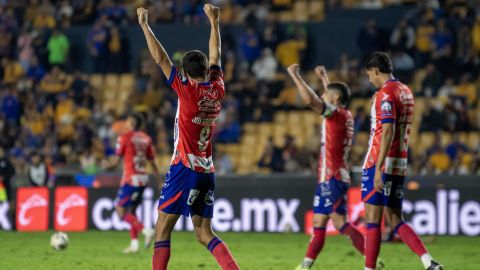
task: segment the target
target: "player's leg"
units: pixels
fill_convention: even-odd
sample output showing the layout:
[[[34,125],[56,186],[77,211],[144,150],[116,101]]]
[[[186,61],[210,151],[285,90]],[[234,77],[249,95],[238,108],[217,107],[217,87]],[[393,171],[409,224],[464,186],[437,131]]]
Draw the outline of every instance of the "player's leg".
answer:
[[[381,223],[383,215],[383,207],[385,199],[383,192],[377,192],[374,188],[374,183],[375,167],[363,171],[362,180],[362,199],[365,204],[366,219],[367,225],[367,231],[365,235],[365,248],[364,252],[365,256],[365,270],[372,270],[376,268],[377,261],[380,250],[381,240]]]
[[[344,235],[351,240],[354,247],[363,255],[364,255],[365,242],[365,238],[364,234],[360,232],[358,228],[354,225],[348,222],[346,215],[337,213],[332,213],[330,216],[336,229],[343,235]]]
[[[170,248],[171,234],[178,219],[180,215],[176,214],[169,214],[159,210],[158,213],[158,217],[155,228],[155,236],[154,253],[152,259],[152,270],[166,270],[170,256]]]
[[[130,225],[130,232],[131,242],[129,247],[124,250],[124,253],[131,253],[138,252],[139,248],[138,235],[142,232],[144,228],[142,223],[138,219],[135,214],[135,211],[140,202],[143,195],[144,187],[137,187],[128,185],[122,186],[122,198],[116,206],[116,211],[119,217]],[[153,236],[153,232],[149,233]]]
[[[215,235],[212,229],[211,223],[211,219],[196,215],[192,217],[192,221],[194,225],[196,240],[207,248],[215,258],[220,267],[224,270],[235,270],[240,269],[237,263],[233,257],[227,246],[219,237]]]
[[[333,212],[335,199],[333,195],[332,185],[331,181],[336,181],[332,179],[333,180],[318,183],[315,191],[313,207],[314,214],[312,222],[313,224],[313,233],[307,249],[307,251],[303,261],[296,269],[310,269],[313,265],[318,255],[324,246],[326,233],[326,227],[329,219],[329,215]]]
[[[329,218],[329,216],[325,214],[315,213],[312,220],[313,228],[313,233],[310,240],[303,262],[296,268],[297,270],[306,269],[310,269],[313,265],[316,259],[323,248],[325,243],[326,233],[326,228]]]
[[[391,222],[391,226],[395,228],[394,230],[402,240],[413,252],[419,256],[425,269],[434,270],[443,269],[443,266],[434,260],[428,252],[421,240],[412,228],[408,224],[404,223],[402,214],[403,192],[404,177],[394,176],[390,176],[391,180],[389,185],[390,189],[386,195],[386,203],[385,212],[387,219]]]

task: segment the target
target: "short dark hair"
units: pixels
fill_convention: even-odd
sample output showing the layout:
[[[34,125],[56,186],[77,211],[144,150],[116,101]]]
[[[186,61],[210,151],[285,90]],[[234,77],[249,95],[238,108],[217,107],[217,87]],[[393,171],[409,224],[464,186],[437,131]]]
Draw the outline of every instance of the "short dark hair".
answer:
[[[351,96],[351,92],[350,89],[347,84],[346,84],[342,82],[332,82],[327,85],[328,89],[338,91],[340,94],[340,102],[345,106],[347,105],[349,101]]]
[[[197,50],[193,50],[184,54],[182,58],[182,63],[183,71],[189,76],[195,78],[201,78],[206,77],[208,70],[208,61],[207,56],[202,52]]]
[[[365,64],[365,68],[368,70],[374,68],[378,68],[379,71],[383,73],[392,73],[393,71],[393,65],[389,57],[386,53],[382,52],[375,52],[372,54],[366,59]]]
[[[128,116],[133,119],[134,119],[135,124],[134,125],[134,130],[137,131],[142,129],[144,125],[145,120],[143,115],[139,113],[133,113]]]

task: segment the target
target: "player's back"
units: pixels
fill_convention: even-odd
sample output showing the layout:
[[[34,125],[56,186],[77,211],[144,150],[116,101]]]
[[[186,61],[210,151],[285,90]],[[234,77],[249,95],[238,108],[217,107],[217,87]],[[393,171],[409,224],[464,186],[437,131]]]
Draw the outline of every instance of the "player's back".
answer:
[[[214,171],[211,140],[219,113],[221,109],[221,104],[225,93],[223,79],[223,73],[220,68],[213,65],[210,69],[210,81],[203,83],[198,83],[188,78],[174,68],[168,82],[178,95],[178,105],[176,117],[174,134],[175,138],[175,145],[174,154],[172,160],[172,166],[181,162],[187,167],[196,171],[209,173]]]
[[[117,145],[117,155],[123,156],[123,176],[122,183],[131,183],[135,185],[140,184],[135,182],[140,181],[142,186],[145,179],[136,179],[138,175],[146,176],[146,169],[147,161],[154,159],[154,152],[152,138],[142,131],[130,131],[120,136]]]
[[[350,182],[348,159],[351,149],[354,130],[353,123],[353,117],[350,111],[344,108],[336,108],[326,115],[324,113],[324,120],[322,124],[322,145],[319,163],[319,182],[326,181],[333,177],[338,180],[346,182]]]
[[[365,168],[369,168],[375,165],[380,148],[381,137],[383,131],[382,124],[387,123],[393,123],[395,130],[394,137],[384,165],[384,172],[393,175],[406,175],[408,150],[408,142],[413,118],[414,104],[413,94],[410,88],[399,81],[395,79],[387,82],[377,93],[374,99],[374,103],[372,106],[372,117],[371,144],[367,158]]]

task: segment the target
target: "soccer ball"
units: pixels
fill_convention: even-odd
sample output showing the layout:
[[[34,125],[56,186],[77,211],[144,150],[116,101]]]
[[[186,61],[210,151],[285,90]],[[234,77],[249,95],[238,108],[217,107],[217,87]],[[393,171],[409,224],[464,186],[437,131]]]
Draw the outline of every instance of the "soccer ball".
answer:
[[[54,250],[60,251],[58,250],[63,250],[68,246],[69,240],[67,234],[63,232],[56,232],[51,236],[50,240],[50,244]]]

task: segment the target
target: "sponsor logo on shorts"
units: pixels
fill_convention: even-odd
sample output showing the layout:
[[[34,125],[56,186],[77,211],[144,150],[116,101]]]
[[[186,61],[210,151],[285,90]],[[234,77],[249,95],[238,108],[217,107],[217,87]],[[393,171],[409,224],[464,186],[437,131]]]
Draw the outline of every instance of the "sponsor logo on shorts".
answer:
[[[195,189],[191,189],[189,193],[189,195],[187,201],[187,205],[193,205],[193,204],[198,196],[200,192],[200,191]]]
[[[213,190],[209,190],[205,196],[205,203],[208,205],[213,205],[215,199],[214,192]]]

